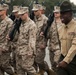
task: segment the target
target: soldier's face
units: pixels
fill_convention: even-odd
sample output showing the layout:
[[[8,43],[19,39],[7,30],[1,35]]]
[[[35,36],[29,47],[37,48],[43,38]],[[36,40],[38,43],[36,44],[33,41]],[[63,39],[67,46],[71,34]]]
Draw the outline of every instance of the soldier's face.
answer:
[[[40,12],[41,11],[38,10],[34,11],[35,16],[38,16]]]
[[[0,10],[0,17],[4,15],[4,11],[2,10]]]
[[[18,12],[14,12],[15,17],[16,17],[20,16],[18,14]]]
[[[72,17],[72,16],[71,12],[61,12],[61,16],[60,16],[62,23],[66,24],[65,25],[69,23],[71,21]]]
[[[22,14],[20,15],[22,20],[23,20],[23,21],[27,19],[27,13]]]
[[[60,16],[60,12],[54,12],[54,16],[55,18],[59,18]]]

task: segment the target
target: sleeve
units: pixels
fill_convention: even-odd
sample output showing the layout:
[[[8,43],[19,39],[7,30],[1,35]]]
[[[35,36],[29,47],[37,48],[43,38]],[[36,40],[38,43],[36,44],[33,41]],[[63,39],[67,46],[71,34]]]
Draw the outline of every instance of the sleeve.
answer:
[[[29,32],[29,49],[30,51],[29,52],[33,52],[35,55],[36,51],[36,37],[37,29],[35,23],[32,24],[34,25],[31,25]],[[30,54],[31,54],[32,53],[30,53]]]
[[[50,27],[49,38],[50,39],[49,46],[49,50],[53,51],[54,53],[54,61],[57,62],[58,62],[60,55],[61,54],[60,50],[59,39],[58,41],[59,37],[58,39],[57,29],[55,24],[52,24],[51,29]]]
[[[13,26],[13,21],[9,19],[8,24],[8,35],[11,30]]]
[[[49,37],[50,41],[49,45],[51,49],[49,49],[53,51],[60,50],[58,37],[57,32],[56,26],[54,25],[52,25],[49,32]]]
[[[62,60],[66,62],[69,64],[73,59],[76,54],[76,30],[75,29],[74,38],[73,37],[72,45],[69,50],[65,58]],[[76,28],[75,28],[76,29]]]
[[[6,34],[7,32],[6,37],[7,37],[12,27],[13,21],[9,19],[8,18],[6,24],[7,22],[7,31]],[[7,51],[9,50],[11,49],[9,49],[11,45],[11,41],[8,41],[6,38],[6,41],[4,43],[3,49]]]
[[[2,25],[1,26],[3,27],[0,27],[0,39],[1,37],[4,33],[5,31],[6,33],[5,29],[6,31],[6,26]]]

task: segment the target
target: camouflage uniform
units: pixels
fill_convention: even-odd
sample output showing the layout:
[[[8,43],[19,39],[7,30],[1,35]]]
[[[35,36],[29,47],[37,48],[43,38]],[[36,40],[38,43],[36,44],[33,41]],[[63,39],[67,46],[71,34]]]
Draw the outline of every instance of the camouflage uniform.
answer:
[[[40,35],[41,29],[43,25],[46,25],[47,21],[47,17],[44,15],[43,15],[37,19],[35,19],[35,22],[37,26],[38,32],[37,30],[37,35],[36,48],[36,56],[35,61],[38,63],[43,63],[44,62],[45,54],[45,49],[41,50],[39,46],[42,44],[46,46],[47,42],[45,38],[43,36],[41,37]]]
[[[31,75],[34,75],[36,72],[34,66],[33,68],[34,59],[35,51],[36,47],[35,49],[36,38],[36,34],[37,30],[36,32],[37,29],[35,23],[29,18],[28,17],[27,21],[23,21],[20,28],[20,33],[19,38],[17,44],[16,57],[16,62],[17,74],[20,75],[25,75],[25,72],[27,72]],[[25,11],[26,8],[24,9],[23,6],[21,12],[23,9],[24,11],[21,13],[23,13]]]
[[[9,19],[6,15],[5,19],[0,22],[0,49],[3,50],[1,49],[5,50],[0,54],[0,71],[1,69],[0,73],[1,71],[0,75],[3,75],[4,71],[8,73],[8,74],[12,74],[12,70],[10,64],[9,65],[10,55],[10,51],[11,53],[10,48],[10,42],[6,40],[6,37],[10,28],[11,28],[11,26],[13,23],[11,19]]]
[[[56,66],[58,62],[61,52],[60,51],[60,47],[58,37],[60,35],[56,35],[59,33],[57,33],[60,28],[61,28],[62,24],[61,22],[56,23],[55,21],[54,21],[51,27],[49,32],[50,34],[49,33],[50,39],[49,37],[50,42],[49,40],[49,45],[50,59],[51,65],[53,70],[56,71]]]
[[[11,52],[11,59],[10,62],[13,68],[14,68],[14,70],[16,69],[16,44],[17,44],[17,42],[19,35],[20,32],[18,28],[15,31],[13,40],[11,41],[11,50],[12,52]],[[20,25],[21,24],[21,19],[19,18],[18,12],[20,8],[20,6],[13,6],[13,11],[12,12],[13,12],[13,14],[14,14],[15,18],[13,19],[14,22],[13,22],[13,25],[11,31],[10,32],[14,29],[15,26],[15,28],[18,27],[18,25]],[[10,17],[12,19],[12,17]],[[16,15],[15,14],[16,14]],[[19,21],[20,21],[20,22]],[[20,24],[19,23],[20,23]]]
[[[44,72],[47,72],[48,75],[52,74],[55,75],[53,71],[49,69],[49,67],[46,61],[44,61],[45,55],[46,55],[45,52],[46,54],[45,49],[47,45],[47,40],[44,36],[40,36],[41,29],[43,26],[44,24],[44,28],[47,23],[48,18],[44,15],[42,15],[42,16],[35,20],[36,26],[37,24],[37,30],[38,28],[37,34],[36,47],[36,54],[35,61],[35,65],[38,65],[39,69],[38,75],[39,74],[43,75]],[[42,48],[41,50],[40,45],[44,45],[45,47],[43,50]]]
[[[43,9],[42,5],[38,4],[34,4],[33,9],[32,9],[34,12],[35,16],[34,20],[37,26],[37,30],[38,28],[37,33],[36,47],[36,51],[35,64],[34,63],[36,70],[39,66],[39,72],[37,73],[43,75],[45,71],[46,72],[47,72],[48,75],[53,74],[54,74],[52,70],[50,70],[48,65],[46,61],[44,61],[46,51],[45,53],[45,49],[47,45],[47,39],[43,36],[40,35],[40,34],[45,28],[46,27],[48,18],[43,14],[41,10],[43,10]],[[41,14],[40,15],[40,13],[41,13]]]
[[[17,46],[16,48],[17,44],[17,43],[19,35],[18,30],[15,34],[15,36],[13,40],[9,42],[11,42],[11,51],[10,58],[11,56],[10,61],[10,63],[14,70],[15,73],[16,67],[16,50]]]
[[[54,20],[50,29],[50,30],[49,34],[50,33],[49,37],[51,34],[50,40],[49,44],[50,42],[50,50],[49,48],[50,52],[50,59],[52,67],[52,68],[55,72],[57,70],[56,66],[58,63],[58,62],[60,55],[60,46],[59,48],[60,45],[59,36],[58,32],[61,27],[62,27],[61,19],[60,18],[60,7],[58,6],[54,6],[54,12],[53,10],[54,14]]]

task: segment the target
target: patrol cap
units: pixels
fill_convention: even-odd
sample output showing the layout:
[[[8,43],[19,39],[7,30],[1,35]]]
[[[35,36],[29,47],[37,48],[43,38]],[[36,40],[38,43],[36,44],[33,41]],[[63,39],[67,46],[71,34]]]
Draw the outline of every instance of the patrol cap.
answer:
[[[20,6],[13,6],[13,11],[11,12],[18,12],[20,8]]]
[[[41,9],[46,10],[46,7],[44,6],[41,7],[43,8]]]
[[[27,12],[29,12],[28,7],[21,7],[18,13],[19,15],[23,14]]]
[[[58,6],[54,6],[54,11],[52,12],[60,12],[60,7]]]
[[[42,10],[43,9],[41,4],[33,4],[33,8],[32,11]]]
[[[63,4],[60,5],[60,12],[72,11],[72,6],[70,2],[69,1],[65,1],[61,3]]]
[[[5,10],[9,9],[9,6],[8,5],[3,3],[4,4],[0,4],[0,10]]]

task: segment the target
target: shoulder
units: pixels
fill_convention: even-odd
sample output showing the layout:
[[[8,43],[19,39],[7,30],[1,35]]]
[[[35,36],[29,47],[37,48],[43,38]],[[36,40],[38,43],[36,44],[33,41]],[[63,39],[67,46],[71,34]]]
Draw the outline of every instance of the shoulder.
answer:
[[[43,14],[42,16],[44,21],[47,21],[49,19]]]
[[[42,17],[47,20],[49,19],[47,18],[46,15],[43,14]]]
[[[29,24],[31,29],[31,27],[36,27],[36,25],[34,21],[30,19]]]
[[[7,23],[12,24],[13,24],[13,21],[8,17],[6,17],[5,20]]]

